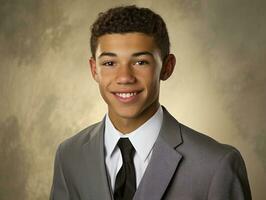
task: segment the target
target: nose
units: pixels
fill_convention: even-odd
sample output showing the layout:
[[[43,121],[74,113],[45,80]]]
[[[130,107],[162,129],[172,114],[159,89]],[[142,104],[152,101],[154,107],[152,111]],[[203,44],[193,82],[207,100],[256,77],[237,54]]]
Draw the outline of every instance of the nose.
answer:
[[[120,84],[131,84],[135,83],[136,79],[134,75],[134,73],[129,65],[123,65],[118,68],[117,75],[117,83]]]

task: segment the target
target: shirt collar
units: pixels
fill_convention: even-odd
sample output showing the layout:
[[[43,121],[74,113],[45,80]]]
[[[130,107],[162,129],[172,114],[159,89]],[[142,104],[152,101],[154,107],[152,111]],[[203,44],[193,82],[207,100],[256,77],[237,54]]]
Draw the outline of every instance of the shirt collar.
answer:
[[[162,106],[160,106],[155,114],[147,121],[142,125],[135,130],[128,134],[124,135],[115,128],[107,114],[105,119],[105,132],[104,141],[105,145],[106,155],[107,156],[111,157],[114,150],[115,150],[118,140],[122,137],[128,137],[135,149],[137,154],[139,155],[143,162],[145,161],[150,153],[157,138],[162,124],[163,118],[163,111],[161,107]]]

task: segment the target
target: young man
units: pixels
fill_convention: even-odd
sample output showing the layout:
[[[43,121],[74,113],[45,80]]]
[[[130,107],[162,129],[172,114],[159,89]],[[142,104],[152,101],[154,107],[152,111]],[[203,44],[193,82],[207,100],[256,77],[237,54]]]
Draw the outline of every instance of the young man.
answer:
[[[93,78],[98,83],[101,94],[108,106],[108,112],[102,121],[89,127],[63,142],[59,147],[56,155],[53,184],[50,198],[54,200],[112,200],[157,200],[161,199],[198,200],[251,200],[251,195],[245,165],[240,153],[234,148],[228,145],[221,144],[212,139],[189,128],[176,121],[159,102],[160,81],[167,80],[172,74],[175,64],[175,56],[169,53],[169,39],[165,23],[160,16],[146,8],[139,8],[134,6],[112,8],[100,15],[92,27],[91,40],[91,46],[92,56],[90,60],[90,65]]]

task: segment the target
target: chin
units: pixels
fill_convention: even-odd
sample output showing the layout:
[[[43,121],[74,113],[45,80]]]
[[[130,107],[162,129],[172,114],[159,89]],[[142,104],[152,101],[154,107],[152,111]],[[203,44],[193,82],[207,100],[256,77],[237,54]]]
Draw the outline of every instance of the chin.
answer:
[[[129,110],[127,111],[123,111],[119,110],[121,111],[117,112],[118,116],[120,116],[122,118],[129,119],[133,119],[138,117],[140,112],[136,111]]]
[[[111,109],[113,110],[112,112],[114,115],[115,116],[119,118],[130,119],[138,118],[141,114],[140,114],[142,110],[140,109],[142,108],[126,107],[120,107],[116,109]]]

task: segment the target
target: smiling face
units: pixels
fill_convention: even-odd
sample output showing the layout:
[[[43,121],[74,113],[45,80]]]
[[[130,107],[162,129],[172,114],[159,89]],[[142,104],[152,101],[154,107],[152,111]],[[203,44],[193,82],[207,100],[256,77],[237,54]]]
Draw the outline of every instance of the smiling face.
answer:
[[[173,55],[169,56],[165,63],[169,63],[162,66],[162,62],[159,49],[157,47],[152,37],[141,33],[128,33],[124,34],[107,34],[99,37],[95,58],[90,59],[91,70],[93,77],[97,82],[102,96],[108,106],[108,112],[111,120],[118,129],[124,129],[122,124],[132,125],[138,127],[151,117],[157,110],[159,105],[159,100],[160,80],[166,80],[171,74],[173,70],[175,62]]]

